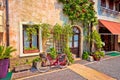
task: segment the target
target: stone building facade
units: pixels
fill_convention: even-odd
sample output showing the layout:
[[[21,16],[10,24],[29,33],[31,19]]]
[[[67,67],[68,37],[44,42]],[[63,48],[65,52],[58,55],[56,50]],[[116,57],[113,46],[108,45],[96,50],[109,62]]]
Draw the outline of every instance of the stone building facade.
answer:
[[[14,59],[15,58],[19,58],[27,56],[32,56],[37,55],[40,53],[36,53],[24,54],[23,50],[24,46],[24,38],[26,38],[26,36],[22,34],[24,34],[23,28],[24,30],[25,25],[27,25],[31,23],[34,24],[44,23],[48,23],[52,25],[54,25],[57,23],[61,25],[68,23],[70,23],[67,16],[63,14],[62,7],[63,7],[62,3],[58,2],[58,0],[0,0],[0,1],[2,4],[0,7],[1,13],[0,11],[0,16],[2,16],[2,24],[0,24],[0,44],[4,45],[8,45],[12,46],[18,50],[14,53],[12,53]],[[105,43],[106,44],[105,48],[106,52],[108,50],[118,50],[119,52],[119,37],[118,35],[120,34],[116,34],[112,35],[111,33],[105,25],[105,24],[102,23],[101,20],[110,21],[120,23],[120,18],[119,9],[115,7],[120,5],[115,3],[118,2],[119,4],[119,0],[113,0],[113,3],[110,3],[111,0],[92,0],[96,3],[95,4],[94,6],[97,13],[96,17],[97,16],[99,20],[99,24],[97,27],[101,35],[102,39]],[[72,38],[74,42],[69,46],[73,49],[75,49],[72,51],[76,52],[77,56],[81,57],[84,49],[84,48],[87,48],[83,46],[84,44],[84,36],[83,31],[84,31],[81,25],[73,25],[74,29],[76,32],[76,34]],[[42,45],[41,34],[40,32],[42,31],[39,31],[39,40],[38,38],[39,48],[40,52],[42,52]],[[107,28],[108,32],[107,34],[105,32],[104,34],[99,30],[101,30],[101,26]],[[112,39],[108,42],[110,43],[105,42],[106,39],[103,38],[106,38],[102,35],[107,35],[107,38],[108,36]],[[111,42],[111,45],[114,45],[114,47],[110,47],[110,48],[106,45],[110,44]],[[5,6],[7,1],[7,5],[9,6]],[[1,25],[2,27],[4,29],[1,29]],[[29,43],[25,43],[26,45]],[[105,5],[102,4],[105,3]],[[8,7],[8,8],[6,11],[6,9]],[[7,10],[9,12],[6,12]],[[0,19],[1,21],[1,17]],[[113,44],[114,43],[116,44]],[[71,46],[72,45],[74,46]]]
[[[12,46],[18,50],[12,54],[13,57],[11,58],[20,58],[28,56],[34,56],[39,54],[39,52],[37,53],[24,54],[23,50],[24,46],[24,44],[28,46],[28,43],[25,43],[23,42],[26,37],[26,36],[23,29],[24,29],[25,25],[33,24],[46,23],[53,25],[55,25],[57,23],[61,25],[65,24],[70,23],[67,16],[63,14],[62,7],[63,7],[62,3],[58,2],[58,0],[7,0],[1,0],[1,3],[2,1],[4,5],[3,8],[5,9],[1,10],[4,14],[5,26],[3,26],[4,30],[4,33],[3,31],[0,37],[2,38],[1,44]],[[75,48],[77,47],[77,49],[75,49],[77,53],[77,56],[81,57],[83,50],[83,30],[81,25],[73,25],[74,29],[79,31],[80,32],[75,34],[77,35],[73,36],[76,41],[73,43]],[[39,40],[38,38],[39,48],[40,52],[42,52],[42,44],[41,33],[41,29],[39,32]],[[7,11],[9,12],[6,12],[6,8],[8,7]],[[6,14],[7,15],[8,15],[6,20],[5,17],[6,19]],[[33,42],[35,42],[36,39],[35,38]],[[36,43],[32,44],[35,45]],[[7,3],[6,5],[6,1],[7,1]],[[7,30],[8,28],[9,32]],[[5,6],[7,5],[8,5],[9,6]]]

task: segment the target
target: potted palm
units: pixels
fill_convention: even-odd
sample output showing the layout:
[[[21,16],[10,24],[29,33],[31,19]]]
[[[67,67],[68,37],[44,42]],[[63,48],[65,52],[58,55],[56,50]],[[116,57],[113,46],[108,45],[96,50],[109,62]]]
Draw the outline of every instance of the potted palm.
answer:
[[[2,78],[6,77],[7,73],[10,60],[8,59],[12,56],[10,54],[15,51],[17,50],[12,47],[8,46],[9,47],[1,46],[0,47],[0,78]],[[1,73],[2,73],[2,74],[1,75]]]

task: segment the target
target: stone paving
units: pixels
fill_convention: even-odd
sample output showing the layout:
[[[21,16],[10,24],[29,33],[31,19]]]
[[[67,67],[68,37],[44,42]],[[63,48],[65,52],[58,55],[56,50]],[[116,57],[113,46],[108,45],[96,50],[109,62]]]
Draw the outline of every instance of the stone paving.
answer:
[[[68,68],[82,76],[88,80],[117,80],[107,75],[97,71],[86,66],[79,64],[72,64],[74,65],[68,66]]]
[[[120,80],[120,56],[116,57],[114,57],[114,58],[101,61],[90,64],[86,65],[87,66],[98,71],[106,74],[112,77],[118,79],[116,80]]]
[[[44,74],[45,73],[39,74],[36,70],[34,74],[34,72],[31,72],[32,75],[27,75],[29,76],[24,78],[24,75],[23,78],[19,78],[19,80],[22,80],[20,79],[25,80],[88,80],[86,79],[91,80],[107,80],[105,79],[111,80],[115,80],[115,79],[119,80],[120,78],[120,71],[119,66],[120,68],[119,60],[120,62],[120,57],[115,57],[105,56],[106,57],[101,60],[102,61],[95,62],[97,61],[91,62],[86,61],[84,60],[80,60],[74,64],[72,65],[75,65],[77,64],[78,66],[78,62],[81,66],[81,63],[83,67],[84,65],[89,67],[92,68],[93,72],[91,74],[96,74],[96,72],[94,73],[94,69],[100,72],[97,73],[103,76],[104,74],[106,74],[105,77],[107,76],[108,77],[104,79],[99,77],[101,79],[91,79],[85,76],[81,73],[82,74],[78,74],[80,73],[73,70],[71,71],[70,68],[66,68],[65,70],[58,69],[56,70],[50,71],[50,73],[48,72]],[[73,68],[74,70],[74,68],[77,69],[75,66]],[[88,71],[87,73],[91,72],[92,71]],[[82,69],[82,67],[80,68],[80,67],[78,68],[80,69]],[[86,69],[82,70],[84,71],[86,71]],[[28,74],[30,73],[28,70]],[[115,65],[119,64],[118,65],[118,66]],[[25,73],[24,73],[25,75],[27,74]],[[116,68],[115,70],[113,69]],[[97,75],[92,75],[95,76]],[[102,74],[103,71],[103,75]],[[53,79],[54,78],[56,79]],[[69,78],[71,79],[68,79]]]
[[[22,80],[88,80],[79,75],[80,75],[74,72],[69,69],[61,70],[61,71],[53,72],[48,74],[44,74],[44,75],[38,75],[39,76],[31,77],[31,78],[22,79]],[[20,80],[21,80],[21,79]]]

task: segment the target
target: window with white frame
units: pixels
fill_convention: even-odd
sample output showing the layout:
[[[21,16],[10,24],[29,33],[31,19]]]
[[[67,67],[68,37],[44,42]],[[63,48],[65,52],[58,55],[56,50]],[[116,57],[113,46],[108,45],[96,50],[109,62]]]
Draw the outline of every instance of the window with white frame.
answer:
[[[31,26],[28,26],[28,23],[23,23],[25,22],[21,23],[20,28],[20,54],[21,58],[23,56],[27,56],[38,55],[41,51],[42,53],[42,43],[41,30],[36,29],[37,33],[37,35],[30,34],[32,35],[30,35],[28,40],[28,37],[27,32],[27,28]]]

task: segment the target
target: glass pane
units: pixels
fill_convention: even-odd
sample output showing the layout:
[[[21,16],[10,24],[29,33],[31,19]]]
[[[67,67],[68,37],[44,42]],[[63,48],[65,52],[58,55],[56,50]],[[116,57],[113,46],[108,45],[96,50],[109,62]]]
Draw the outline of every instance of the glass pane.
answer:
[[[75,42],[74,43],[74,47],[78,47],[78,41],[77,41]]]
[[[69,47],[72,48],[72,42],[69,42]]]
[[[79,33],[79,30],[77,28],[76,33]]]
[[[79,32],[78,28],[75,28],[73,29],[74,33],[79,33]]]
[[[28,37],[25,30],[24,31],[24,37],[23,35],[24,39],[24,43],[23,41],[24,45],[24,48],[28,48],[30,45],[29,44]]]
[[[37,35],[32,35],[32,47],[37,48]]]
[[[74,40],[77,40],[78,42],[78,35],[74,35]]]

